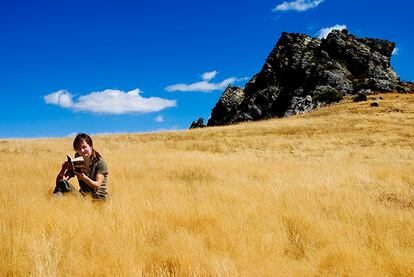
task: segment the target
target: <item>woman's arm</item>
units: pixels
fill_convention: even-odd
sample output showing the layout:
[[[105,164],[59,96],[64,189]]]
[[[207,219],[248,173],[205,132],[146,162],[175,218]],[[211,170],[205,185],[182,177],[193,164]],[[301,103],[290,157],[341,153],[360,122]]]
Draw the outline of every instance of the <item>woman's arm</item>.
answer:
[[[69,180],[74,175],[71,172],[71,165],[66,162],[64,164],[63,162],[61,169],[56,178],[56,185],[59,181],[64,180]]]
[[[99,173],[97,174],[96,175],[96,181],[93,180],[85,174],[83,173],[75,173],[79,180],[80,180],[84,181],[86,185],[87,185],[93,189],[97,189],[101,187],[103,183],[104,179],[104,175]]]

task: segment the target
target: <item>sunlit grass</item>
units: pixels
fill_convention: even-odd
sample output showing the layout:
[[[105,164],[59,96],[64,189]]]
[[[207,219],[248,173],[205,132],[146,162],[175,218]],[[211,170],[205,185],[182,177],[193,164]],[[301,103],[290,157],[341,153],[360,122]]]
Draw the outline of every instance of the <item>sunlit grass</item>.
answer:
[[[56,175],[67,153],[72,153],[72,139],[0,140],[0,173],[0,276],[287,276],[414,276],[414,95],[383,94],[378,107],[370,107],[372,100],[358,103],[346,102],[294,117],[228,126],[176,132],[98,136],[93,137],[96,148],[108,162],[111,201],[101,204],[73,196],[56,199],[51,196]]]

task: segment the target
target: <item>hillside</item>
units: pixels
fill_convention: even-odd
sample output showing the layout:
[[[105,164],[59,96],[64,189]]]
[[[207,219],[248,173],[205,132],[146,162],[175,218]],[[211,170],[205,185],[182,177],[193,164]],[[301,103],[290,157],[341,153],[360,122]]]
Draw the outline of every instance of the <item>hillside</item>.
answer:
[[[0,177],[0,230],[0,276],[304,276],[413,276],[414,269],[414,94],[370,94],[368,101],[355,103],[345,99],[339,104],[317,109],[313,112],[285,118],[175,132],[94,136],[94,146],[109,163],[111,201],[101,204],[70,196],[58,199],[51,197],[54,180],[67,153],[72,153],[72,138],[50,139],[0,140],[0,162],[2,166]],[[379,107],[370,106],[374,100]]]

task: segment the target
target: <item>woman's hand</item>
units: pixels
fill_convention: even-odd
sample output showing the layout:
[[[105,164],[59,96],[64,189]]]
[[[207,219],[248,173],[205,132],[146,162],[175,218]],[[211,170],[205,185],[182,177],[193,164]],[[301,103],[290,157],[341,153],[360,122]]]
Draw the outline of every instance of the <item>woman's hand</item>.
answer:
[[[86,174],[77,172],[74,172],[74,173],[77,177],[79,180],[85,180],[86,178]]]
[[[63,163],[61,168],[61,172],[62,171],[64,172],[65,170],[72,169],[72,166],[70,162],[67,161]]]
[[[95,190],[100,188],[102,185],[104,181],[104,175],[99,173],[99,174],[96,175],[96,181],[92,180],[89,176],[84,173],[75,172],[75,174],[79,180],[83,180],[86,185]]]
[[[56,178],[56,183],[57,183],[62,180],[69,180],[72,176],[73,178],[72,167],[72,166],[70,162],[64,162],[61,167],[61,169]]]

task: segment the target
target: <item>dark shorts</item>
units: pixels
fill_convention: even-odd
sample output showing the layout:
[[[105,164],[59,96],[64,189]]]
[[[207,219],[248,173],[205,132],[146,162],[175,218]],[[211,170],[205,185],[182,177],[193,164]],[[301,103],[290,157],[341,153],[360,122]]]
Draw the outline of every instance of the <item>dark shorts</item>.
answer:
[[[92,193],[92,189],[90,188],[85,185],[83,187],[81,184],[81,189],[77,190],[69,181],[65,180],[62,180],[57,183],[53,193],[56,196],[60,196],[64,194],[69,192],[84,196],[90,194],[91,194],[94,200],[105,200],[108,198],[106,197],[93,197]]]
[[[53,194],[57,194],[71,192],[77,192],[77,190],[71,183],[66,180],[62,180],[57,183],[55,188]]]

